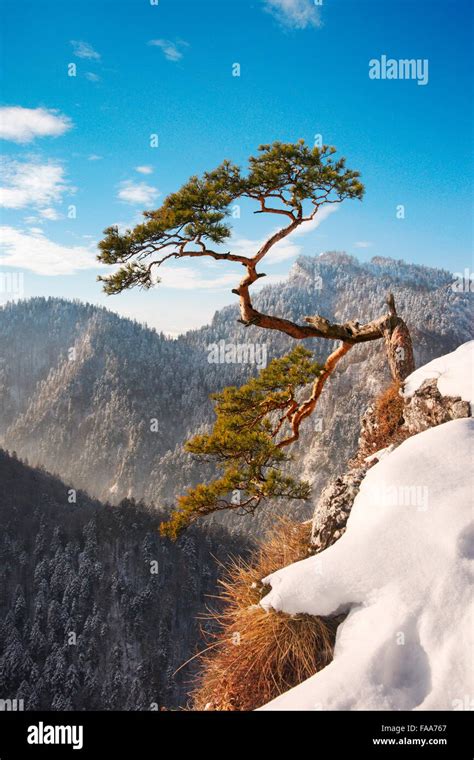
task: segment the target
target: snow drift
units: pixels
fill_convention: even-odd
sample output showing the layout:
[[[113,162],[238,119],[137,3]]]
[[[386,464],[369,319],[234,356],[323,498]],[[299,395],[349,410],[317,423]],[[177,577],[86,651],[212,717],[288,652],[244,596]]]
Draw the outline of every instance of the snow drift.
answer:
[[[261,708],[275,710],[410,710],[414,709],[443,710],[463,709],[472,704],[474,685],[472,658],[473,605],[472,588],[474,549],[474,523],[472,519],[472,465],[474,419],[468,418],[450,421],[409,438],[368,471],[353,505],[345,534],[334,545],[317,555],[277,571],[263,581],[272,587],[261,603],[265,609],[325,616],[348,611],[348,616],[339,628],[333,661],[325,669]],[[413,393],[426,377],[437,377],[440,393],[458,394],[472,402],[473,395],[467,381],[471,379],[473,342],[415,372],[407,381],[406,392]]]
[[[474,367],[473,363],[474,347],[474,341],[469,341],[450,353],[433,360],[412,373],[407,379],[404,385],[404,397],[411,397],[420,387],[425,380],[436,378],[439,392],[444,396],[458,397],[470,403],[472,412],[474,405]]]

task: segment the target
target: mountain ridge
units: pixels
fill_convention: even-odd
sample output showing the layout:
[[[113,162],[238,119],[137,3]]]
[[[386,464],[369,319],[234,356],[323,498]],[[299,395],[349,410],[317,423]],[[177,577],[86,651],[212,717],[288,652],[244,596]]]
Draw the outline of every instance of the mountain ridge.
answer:
[[[181,448],[187,438],[209,425],[213,417],[209,394],[231,384],[241,384],[257,368],[249,364],[209,364],[209,346],[221,339],[230,344],[265,343],[269,359],[284,353],[295,343],[285,335],[239,324],[237,303],[218,311],[210,324],[173,339],[100,307],[59,300],[35,299],[0,309],[0,404],[3,420],[0,430],[4,444],[103,499],[117,501],[131,495],[160,507],[170,508],[177,494],[211,474],[209,467],[199,467]],[[327,252],[319,257],[299,257],[285,282],[264,287],[255,298],[256,308],[301,322],[305,315],[319,313],[335,322],[348,319],[369,320],[383,312],[385,293],[393,290],[400,314],[405,316],[412,333],[417,363],[425,363],[471,338],[471,304],[468,294],[453,291],[451,273],[376,256],[366,264],[341,252]],[[332,473],[335,460],[347,461],[356,448],[359,418],[370,398],[389,382],[382,346],[377,344],[354,347],[324,393],[314,419],[308,420],[300,442],[294,448],[293,472],[313,481],[316,498]],[[262,533],[281,506],[273,504],[244,521],[234,514],[214,518],[241,532]],[[311,339],[304,344],[315,350],[316,357],[325,356],[333,343]],[[303,518],[311,514],[311,505],[294,504],[291,514]],[[75,359],[67,358],[72,347]]]

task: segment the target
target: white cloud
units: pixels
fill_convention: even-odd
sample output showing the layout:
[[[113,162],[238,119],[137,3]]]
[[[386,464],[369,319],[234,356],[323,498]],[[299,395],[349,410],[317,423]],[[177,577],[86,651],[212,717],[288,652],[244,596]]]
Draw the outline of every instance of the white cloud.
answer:
[[[89,81],[96,82],[100,81],[100,76],[95,73],[91,72],[86,72],[85,76]]]
[[[51,207],[38,209],[39,216],[31,215],[24,217],[24,222],[28,224],[43,224],[45,220],[52,221],[57,220],[61,218],[61,214],[55,209]]]
[[[205,270],[191,267],[176,266],[155,270],[155,275],[160,278],[159,287],[176,290],[225,290],[229,291],[238,285],[242,275],[240,269],[233,272],[226,271],[226,264],[222,262],[218,265],[223,269],[223,274],[215,276],[206,279]],[[286,279],[287,273],[271,274],[256,281],[252,287],[256,290],[259,290],[266,285],[275,284]]]
[[[370,241],[358,241],[354,243],[354,247],[358,249],[365,249],[370,247],[374,244]]]
[[[275,245],[266,255],[264,261],[270,264],[279,263],[301,254],[302,246],[295,242],[295,238],[309,234],[319,227],[322,222],[338,210],[338,205],[326,205],[319,210],[314,219],[301,225],[295,231]],[[254,256],[259,248],[272,233],[260,240],[252,240],[239,238],[231,240],[231,251],[239,255]],[[277,232],[276,228],[273,232]],[[267,280],[262,284],[266,284]]]
[[[296,244],[291,240],[291,236],[289,236],[275,245],[266,255],[264,261],[269,264],[276,264],[296,256],[301,252],[301,246]],[[240,238],[231,241],[231,249],[233,253],[250,257],[254,256],[266,239],[256,240]]]
[[[91,161],[96,161],[101,160],[104,158],[101,156],[96,154],[92,154],[88,156],[88,160]]]
[[[5,266],[28,270],[36,274],[51,276],[73,274],[77,271],[85,269],[98,268],[99,264],[96,259],[94,249],[81,246],[67,246],[55,243],[47,238],[40,232],[31,230],[27,233],[9,226],[0,226],[0,266]]]
[[[52,161],[45,163],[40,163],[36,161],[28,161],[24,162],[5,158],[0,163],[0,179],[2,183],[0,190],[0,206],[12,209],[18,209],[28,207],[39,208],[45,218],[53,219],[55,211],[50,207],[55,203],[60,202],[63,194],[75,191],[66,181],[63,165]]]
[[[296,237],[308,234],[318,228],[322,222],[326,220],[329,216],[338,211],[339,206],[336,204],[326,204],[320,209],[312,220],[303,224],[292,233],[291,237]]]
[[[71,44],[73,48],[74,56],[85,59],[100,60],[101,56],[89,43],[83,41],[79,41],[71,40]]]
[[[47,220],[52,221],[56,220],[60,218],[60,214],[53,208],[49,207],[48,208],[40,209],[39,212],[41,216],[42,217]]]
[[[228,273],[209,279],[203,278],[202,271],[189,267],[177,267],[176,269],[172,268],[164,269],[157,272],[157,276],[161,279],[160,286],[170,289],[185,290],[208,289],[219,289],[235,287],[236,282],[239,278],[236,274]]]
[[[31,109],[18,106],[0,107],[0,138],[19,143],[29,143],[37,137],[54,136],[59,136],[71,128],[72,124],[71,120],[67,117],[54,110],[42,108]]]
[[[176,62],[182,59],[183,55],[182,48],[188,47],[190,44],[182,40],[175,42],[163,39],[156,39],[148,41],[148,45],[159,47],[162,51],[166,59],[170,61]]]
[[[315,5],[313,0],[264,0],[264,9],[275,17],[279,22],[285,26],[296,29],[304,29],[310,27],[321,27],[321,22],[319,10]]]
[[[158,189],[143,182],[137,183],[131,180],[127,180],[120,183],[119,187],[118,198],[123,201],[134,205],[139,204],[143,206],[150,206],[159,195]]]
[[[139,166],[135,167],[135,171],[142,174],[148,175],[153,173],[153,167],[148,165],[141,165],[143,166]]]

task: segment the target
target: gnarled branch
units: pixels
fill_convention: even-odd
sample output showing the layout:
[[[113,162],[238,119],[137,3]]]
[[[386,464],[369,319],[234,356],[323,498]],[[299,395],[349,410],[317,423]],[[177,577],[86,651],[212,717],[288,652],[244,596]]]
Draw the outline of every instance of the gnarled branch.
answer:
[[[300,426],[304,419],[312,414],[316,406],[325,384],[335,368],[340,359],[352,348],[352,344],[348,343],[342,343],[337,349],[333,351],[326,361],[324,368],[314,382],[312,392],[310,398],[295,409],[290,416],[290,423],[292,432],[291,436],[284,439],[277,444],[279,448],[286,447],[299,439]]]

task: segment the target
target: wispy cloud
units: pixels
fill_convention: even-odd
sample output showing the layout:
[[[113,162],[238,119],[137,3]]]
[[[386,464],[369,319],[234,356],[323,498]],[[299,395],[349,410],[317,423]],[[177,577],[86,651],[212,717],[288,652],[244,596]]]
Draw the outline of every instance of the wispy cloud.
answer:
[[[190,267],[177,267],[160,270],[157,275],[161,278],[160,287],[164,287],[169,289],[186,290],[206,289],[211,290],[218,290],[224,288],[228,288],[236,283],[236,274],[228,273],[216,277],[206,278],[201,271]]]
[[[98,74],[91,72],[86,72],[85,75],[86,79],[93,82],[98,82],[100,81],[100,77]]]
[[[321,22],[320,13],[313,0],[263,0],[265,10],[270,13],[284,26],[296,29],[304,29],[310,27],[321,27]]]
[[[152,174],[153,172],[153,167],[148,165],[143,165],[135,167],[135,171],[141,174],[148,175]]]
[[[137,183],[131,180],[127,180],[120,183],[117,197],[124,202],[134,205],[139,204],[145,206],[150,206],[159,195],[158,189],[143,182]]]
[[[372,247],[373,243],[370,241],[358,241],[354,243],[354,248],[360,249],[364,249]]]
[[[182,40],[179,40],[175,42],[163,39],[157,39],[148,41],[148,45],[159,47],[162,51],[166,59],[173,62],[176,62],[182,59],[183,55],[183,48],[189,47],[189,43]]]
[[[99,268],[93,247],[61,245],[50,240],[41,232],[32,230],[25,232],[9,226],[0,226],[0,266],[5,266],[28,270],[37,274],[49,276],[68,275],[84,269]]]
[[[47,207],[49,208],[44,208],[39,210],[39,213],[41,217],[45,219],[50,221],[54,221],[60,218],[60,215],[57,210],[51,207]]]
[[[338,205],[326,205],[320,209],[313,220],[303,224],[290,235],[279,242],[271,249],[265,257],[265,261],[269,264],[275,264],[292,258],[300,254],[302,250],[302,246],[296,242],[296,239],[309,234],[318,228],[323,221],[338,210]],[[231,251],[240,255],[253,256],[266,239],[257,240],[253,240],[238,238],[231,241]],[[269,281],[267,277],[263,285]]]
[[[275,264],[289,259],[299,254],[301,247],[295,243],[288,236],[288,238],[276,244],[268,253],[265,257],[265,262],[269,264]],[[254,256],[260,247],[264,243],[264,239],[259,239],[236,238],[231,240],[229,248],[236,254],[250,257]]]
[[[73,192],[74,188],[66,181],[64,168],[61,164],[54,161],[43,163],[36,161],[20,161],[4,158],[0,161],[0,180],[2,184],[0,188],[0,206],[11,209],[34,208],[39,209],[43,217],[47,219],[58,218],[53,214],[57,213],[50,207],[61,201],[63,194]]]
[[[73,126],[71,120],[67,117],[54,110],[42,108],[31,109],[18,106],[0,107],[0,138],[18,143],[29,143],[37,137],[53,136],[55,137],[63,134]]]
[[[216,291],[223,290],[227,291],[238,284],[241,274],[239,270],[233,272],[225,272],[221,275],[206,277],[206,270],[202,268],[176,266],[176,268],[171,267],[160,269],[156,274],[161,280],[159,286],[167,289],[184,290],[211,290]],[[283,281],[287,278],[287,273],[270,274],[256,282],[253,287],[254,290],[259,290],[263,287]]]
[[[100,155],[96,154],[92,154],[88,156],[88,160],[91,161],[98,161],[103,159],[104,158]]]
[[[308,234],[318,228],[321,224],[325,220],[334,213],[338,211],[339,206],[335,204],[328,204],[321,207],[320,209],[312,220],[303,224],[294,231],[291,235],[291,237],[297,237]]]
[[[71,44],[73,48],[73,52],[75,56],[80,58],[94,60],[100,60],[101,56],[90,44],[84,41],[79,41],[71,40]]]

